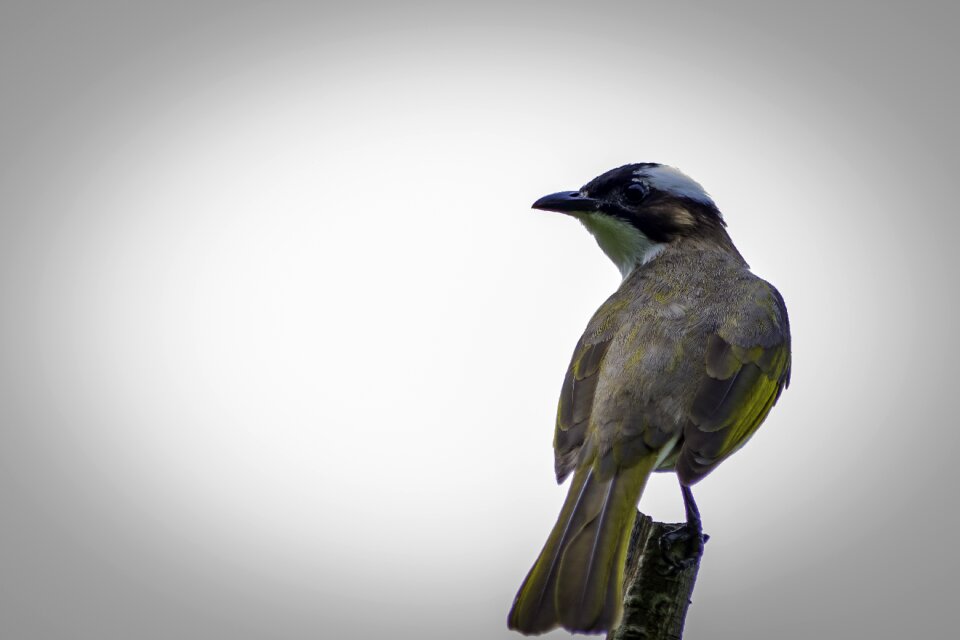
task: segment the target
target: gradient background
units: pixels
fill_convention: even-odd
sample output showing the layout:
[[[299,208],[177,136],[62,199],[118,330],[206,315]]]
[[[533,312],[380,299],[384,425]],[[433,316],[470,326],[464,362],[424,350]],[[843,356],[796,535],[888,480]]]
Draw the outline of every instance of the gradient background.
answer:
[[[556,398],[571,350],[591,313],[618,284],[618,273],[573,220],[528,209],[544,193],[577,187],[605,169],[636,160],[674,163],[703,183],[726,213],[732,236],[757,273],[776,283],[790,306],[795,342],[793,385],[752,444],[697,488],[710,541],[687,624],[688,638],[953,637],[959,562],[952,468],[957,459],[956,187],[958,164],[957,3],[688,3],[436,3],[86,2],[19,1],[0,7],[0,636],[11,639],[504,638],[507,608],[556,517],[564,492],[553,483],[551,440]],[[640,506],[662,521],[683,517],[673,477],[657,476]]]

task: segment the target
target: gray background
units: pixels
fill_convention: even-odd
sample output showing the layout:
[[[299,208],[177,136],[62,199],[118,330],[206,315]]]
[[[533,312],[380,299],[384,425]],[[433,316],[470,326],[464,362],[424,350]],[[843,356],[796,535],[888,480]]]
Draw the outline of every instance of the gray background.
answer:
[[[619,276],[576,223],[527,208],[541,194],[577,187],[607,168],[639,160],[675,164],[702,182],[725,211],[733,238],[756,271],[779,286],[790,308],[795,340],[793,385],[752,443],[697,488],[710,541],[688,621],[688,638],[954,637],[958,561],[952,467],[956,460],[956,331],[957,11],[955,3],[543,3],[420,3],[5,2],[0,20],[0,636],[13,639],[446,637],[507,638],[506,610],[556,516],[563,493],[552,481],[550,442],[556,397],[570,351],[589,315],[617,284]],[[681,518],[680,496],[671,477],[657,476],[640,505],[659,519]]]

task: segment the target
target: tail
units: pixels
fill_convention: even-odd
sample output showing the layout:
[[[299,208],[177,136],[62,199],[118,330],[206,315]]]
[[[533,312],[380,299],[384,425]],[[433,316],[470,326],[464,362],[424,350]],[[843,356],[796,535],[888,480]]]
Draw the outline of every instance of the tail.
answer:
[[[622,590],[626,553],[637,512],[636,505],[658,457],[654,454],[627,469],[620,469],[610,478],[601,480],[592,465],[576,471],[559,517],[541,553],[518,592],[508,618],[508,627],[529,635],[543,633],[559,625],[572,632],[596,633],[616,628],[622,614]]]

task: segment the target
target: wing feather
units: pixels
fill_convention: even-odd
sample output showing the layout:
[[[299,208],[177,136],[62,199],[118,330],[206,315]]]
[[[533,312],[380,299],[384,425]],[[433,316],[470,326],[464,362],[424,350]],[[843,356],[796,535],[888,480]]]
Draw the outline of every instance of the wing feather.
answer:
[[[756,304],[747,313],[756,321],[751,323],[729,323],[710,335],[707,340],[703,374],[691,407],[690,420],[684,431],[684,445],[676,464],[677,473],[685,484],[692,484],[701,479],[726,458],[744,445],[756,431],[789,382],[790,370],[790,340],[785,307],[778,293],[771,286],[773,304]]]
[[[561,390],[554,441],[555,457],[555,469],[558,482],[562,482],[576,466],[579,451],[585,440],[592,410],[595,391],[599,378],[600,364],[610,344],[610,339],[585,345],[586,334],[578,343],[563,383]]]
[[[632,298],[630,289],[621,288],[606,300],[595,313],[575,348],[561,389],[554,440],[556,476],[558,483],[563,481],[585,457],[591,457],[593,453],[581,451],[586,440],[594,405],[594,397],[601,374],[601,368],[614,337],[621,325],[621,318]]]

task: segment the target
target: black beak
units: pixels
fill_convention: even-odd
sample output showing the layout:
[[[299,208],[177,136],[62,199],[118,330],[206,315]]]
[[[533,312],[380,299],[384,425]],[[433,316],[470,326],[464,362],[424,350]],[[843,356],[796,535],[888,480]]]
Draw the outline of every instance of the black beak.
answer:
[[[565,213],[584,212],[590,212],[598,210],[600,202],[592,198],[584,196],[578,191],[566,191],[552,194],[543,197],[533,203],[532,208],[541,210]]]

